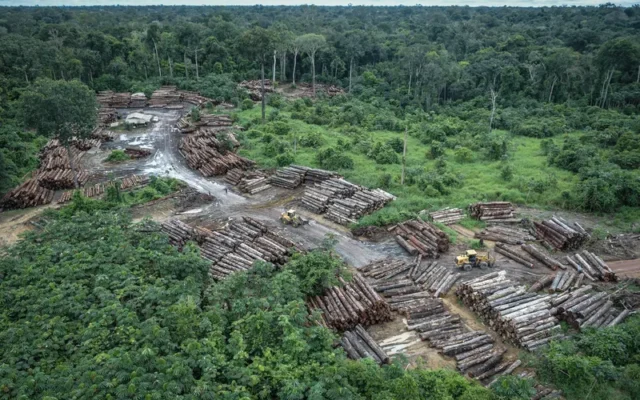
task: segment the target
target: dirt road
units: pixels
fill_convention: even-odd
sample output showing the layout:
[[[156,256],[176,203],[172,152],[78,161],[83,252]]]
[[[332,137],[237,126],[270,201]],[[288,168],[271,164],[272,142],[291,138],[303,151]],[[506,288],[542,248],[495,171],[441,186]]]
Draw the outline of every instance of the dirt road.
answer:
[[[636,278],[640,278],[640,259],[633,259],[631,260],[613,261],[606,263],[617,275],[621,277]]]

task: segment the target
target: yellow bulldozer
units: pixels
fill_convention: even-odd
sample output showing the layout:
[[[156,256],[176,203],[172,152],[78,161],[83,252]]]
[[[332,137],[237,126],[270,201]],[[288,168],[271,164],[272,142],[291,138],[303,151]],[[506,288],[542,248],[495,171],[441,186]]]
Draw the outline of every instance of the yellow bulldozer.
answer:
[[[465,271],[468,271],[475,267],[479,267],[480,269],[493,268],[495,264],[496,259],[487,252],[477,252],[471,249],[470,250],[466,250],[465,254],[459,255],[456,258],[456,265],[461,268]]]
[[[280,219],[285,225],[291,225],[295,227],[298,227],[308,223],[309,221],[304,219],[298,215],[295,210],[291,209],[282,213]]]

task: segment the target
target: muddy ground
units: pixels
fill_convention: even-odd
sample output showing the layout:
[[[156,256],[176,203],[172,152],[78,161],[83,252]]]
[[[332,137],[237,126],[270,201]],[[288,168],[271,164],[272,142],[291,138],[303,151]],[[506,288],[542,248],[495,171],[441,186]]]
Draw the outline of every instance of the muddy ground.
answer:
[[[175,125],[179,119],[186,109],[180,110],[145,109],[144,112],[158,116],[158,122],[144,128],[118,132],[115,141],[104,143],[100,149],[92,149],[83,158],[84,167],[92,173],[90,184],[132,174],[144,174],[177,178],[185,182],[190,188],[140,206],[133,207],[132,212],[135,219],[150,218],[159,222],[175,217],[189,223],[217,229],[230,220],[246,215],[260,220],[306,249],[318,248],[329,234],[336,240],[335,250],[348,263],[356,268],[385,257],[408,257],[385,230],[377,230],[371,240],[354,237],[348,229],[297,207],[303,189],[288,190],[275,187],[254,196],[248,196],[237,193],[218,178],[204,178],[199,173],[188,168],[178,149],[181,135]],[[420,341],[414,333],[406,331],[401,317],[397,316],[392,322],[371,327],[370,330],[375,339],[393,346],[398,352],[407,355],[412,364],[425,364],[431,367],[454,368],[452,360],[443,357]],[[55,205],[0,213],[0,247],[15,242],[21,233],[31,228],[33,220],[45,209]],[[497,268],[509,271],[509,276],[525,283],[531,283],[551,271],[544,269],[528,269],[496,253]],[[136,146],[153,150],[151,157],[114,164],[105,163],[105,159],[112,149],[123,149],[128,146]],[[438,262],[453,269],[455,256],[467,249],[467,239],[473,238],[474,231],[455,224],[452,228],[458,232],[460,240],[446,253],[441,255]],[[460,315],[469,328],[490,331],[476,316],[463,306],[451,294],[444,299],[448,310]],[[283,211],[293,207],[311,223],[299,228],[281,225],[278,218]],[[636,261],[619,266],[632,276],[640,276],[640,263]],[[487,273],[478,269],[462,273],[466,276],[460,281]],[[580,220],[587,228],[598,222],[584,215]],[[542,212],[531,209],[521,209],[523,215],[540,216]],[[134,110],[118,110],[122,116]],[[509,352],[515,356],[516,349],[510,348]],[[488,247],[492,247],[494,243],[488,242]],[[499,337],[492,333],[499,343]]]

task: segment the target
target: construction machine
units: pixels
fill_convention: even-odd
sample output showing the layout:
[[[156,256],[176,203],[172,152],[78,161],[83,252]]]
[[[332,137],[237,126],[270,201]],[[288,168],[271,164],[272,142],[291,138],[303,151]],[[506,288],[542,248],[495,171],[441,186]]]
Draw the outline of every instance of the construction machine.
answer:
[[[295,227],[299,227],[300,226],[308,223],[309,221],[304,219],[298,215],[294,209],[290,209],[282,213],[280,219],[285,225],[291,225]]]
[[[464,254],[456,256],[456,263],[457,267],[461,267],[464,271],[468,271],[475,267],[479,267],[480,269],[493,268],[495,264],[496,259],[487,252],[476,252],[475,250],[469,249]]]

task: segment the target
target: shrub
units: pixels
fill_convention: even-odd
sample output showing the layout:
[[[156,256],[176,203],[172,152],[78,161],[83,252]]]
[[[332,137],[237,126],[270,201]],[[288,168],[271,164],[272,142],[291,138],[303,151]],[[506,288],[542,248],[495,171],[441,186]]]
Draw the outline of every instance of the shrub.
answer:
[[[122,150],[113,150],[105,160],[105,161],[109,162],[113,162],[116,163],[126,161],[132,159]]]
[[[468,163],[472,161],[473,159],[473,153],[469,148],[465,147],[460,147],[455,150],[454,154],[456,161],[460,162],[461,163]]]
[[[386,144],[390,147],[397,153],[402,153],[403,151],[404,146],[404,142],[402,139],[398,138],[394,138],[387,141]]]
[[[500,400],[527,400],[536,394],[536,391],[531,380],[518,377],[520,376],[508,375],[499,378],[491,387],[493,391]]]
[[[301,137],[299,141],[300,145],[304,147],[319,148],[324,144],[325,140],[319,132],[312,132],[314,133],[309,133]]]
[[[388,173],[382,173],[384,174],[380,174],[378,181],[378,186],[386,189],[390,187],[391,185],[392,179],[392,175]]]
[[[280,167],[287,166],[294,163],[295,161],[295,156],[292,152],[288,151],[287,152],[280,154],[276,157],[276,165]]]
[[[200,109],[197,107],[193,107],[190,112],[191,120],[194,122],[199,122],[201,118]]]
[[[334,286],[341,286],[339,277],[350,278],[346,264],[338,257],[333,255],[331,252],[315,250],[305,255],[295,254],[287,264],[285,270],[290,271],[297,276],[300,281],[299,289],[306,295],[310,296],[323,294],[324,289]]]
[[[372,158],[379,164],[390,164],[399,162],[399,158],[396,152],[388,145],[380,142],[376,142],[372,149],[367,153],[368,157]]]
[[[343,153],[339,150],[334,148],[328,148],[318,152],[316,156],[316,161],[320,164],[322,168],[331,170],[340,169],[353,169],[354,163],[352,159]]]
[[[500,175],[503,180],[508,182],[512,180],[514,173],[513,167],[509,163],[505,163],[501,166],[500,171]]]
[[[242,102],[242,110],[249,110],[253,109],[254,105],[254,102],[250,99],[244,99]]]
[[[441,142],[433,141],[432,140],[430,149],[429,154],[428,156],[432,159],[437,159],[437,158],[442,156],[445,154],[445,150],[443,145]]]
[[[290,125],[287,122],[283,121],[277,121],[273,122],[270,122],[265,128],[266,131],[272,133],[279,136],[283,136],[289,133],[291,129]]]

